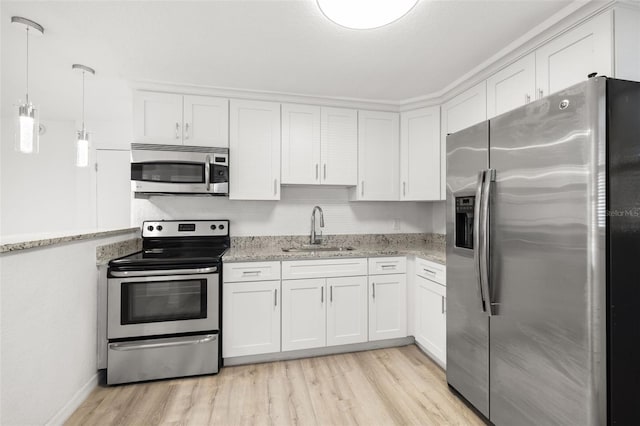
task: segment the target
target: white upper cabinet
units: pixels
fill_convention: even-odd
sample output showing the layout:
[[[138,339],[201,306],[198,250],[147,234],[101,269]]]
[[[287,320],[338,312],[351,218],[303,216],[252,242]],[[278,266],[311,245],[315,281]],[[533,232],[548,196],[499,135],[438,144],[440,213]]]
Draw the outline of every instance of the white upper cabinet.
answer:
[[[357,185],[357,175],[357,111],[353,110],[293,104],[282,104],[282,184],[291,184]]]
[[[355,189],[353,200],[399,200],[399,113],[371,111],[359,111],[358,118],[358,185]]]
[[[136,91],[134,94],[134,142],[141,143],[168,144],[182,144],[183,104],[183,99],[182,95],[141,91]]]
[[[134,96],[134,142],[139,143],[222,147],[228,147],[228,100],[221,98],[141,91],[135,91]]]
[[[321,107],[293,104],[282,104],[282,184],[315,184],[320,183],[320,165],[321,161],[320,138]]]
[[[454,98],[443,104],[441,111],[441,189],[440,195],[442,200],[446,199],[446,135],[453,133],[483,121],[487,119],[486,85],[486,81],[484,81],[460,94]]]
[[[440,199],[440,107],[430,107],[401,113],[400,137],[400,200],[424,201]]]
[[[281,138],[280,119],[280,104],[271,102],[236,100],[230,100],[230,138],[229,149],[230,187],[229,198],[239,200],[280,200],[280,142]]]
[[[184,98],[184,122],[183,137],[184,145],[201,146],[228,147],[229,143],[229,126],[228,113],[229,103],[227,99],[202,96],[185,95]]]
[[[587,79],[589,74],[596,73],[601,76],[613,76],[613,17],[612,10],[601,14],[545,44],[536,51],[536,69],[537,99],[563,89]]]
[[[338,185],[353,186],[357,184],[358,138],[358,111],[349,109],[321,107],[321,179],[322,183],[329,185]]]
[[[535,75],[535,54],[531,53],[496,73],[487,80],[487,117],[491,118],[526,104],[535,99],[536,80]]]

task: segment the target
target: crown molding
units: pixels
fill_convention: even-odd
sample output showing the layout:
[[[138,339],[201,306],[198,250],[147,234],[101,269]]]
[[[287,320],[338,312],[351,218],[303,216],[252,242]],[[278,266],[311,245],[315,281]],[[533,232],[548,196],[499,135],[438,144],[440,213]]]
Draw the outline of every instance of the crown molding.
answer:
[[[429,94],[402,100],[369,99],[345,97],[320,96],[297,93],[204,86],[156,81],[134,81],[130,83],[131,89],[173,93],[225,97],[239,99],[256,100],[360,109],[395,112],[400,112],[425,107],[440,105],[481,82],[512,63],[529,54],[552,39],[574,28],[596,15],[612,9],[614,6],[640,10],[640,3],[636,0],[574,0],[570,4],[517,39],[498,52],[440,90]]]

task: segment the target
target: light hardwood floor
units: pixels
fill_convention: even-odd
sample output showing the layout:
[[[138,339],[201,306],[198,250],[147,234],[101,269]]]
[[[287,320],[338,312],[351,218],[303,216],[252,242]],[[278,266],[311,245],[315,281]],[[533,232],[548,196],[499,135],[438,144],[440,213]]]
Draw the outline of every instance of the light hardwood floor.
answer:
[[[97,388],[69,419],[67,425],[102,425],[119,424],[130,425],[163,424],[198,425],[388,425],[483,425],[482,421],[448,390],[444,372],[414,345],[402,347],[287,361],[223,368],[218,375]]]

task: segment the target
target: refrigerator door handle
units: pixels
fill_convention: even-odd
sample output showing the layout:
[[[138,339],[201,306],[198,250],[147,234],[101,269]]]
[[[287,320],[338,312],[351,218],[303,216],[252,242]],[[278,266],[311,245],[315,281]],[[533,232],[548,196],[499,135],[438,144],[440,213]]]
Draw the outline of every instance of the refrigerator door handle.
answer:
[[[489,316],[495,315],[494,305],[491,300],[490,277],[491,254],[490,247],[490,206],[492,191],[496,177],[496,173],[495,169],[487,169],[485,173],[482,192],[481,209],[481,223],[480,227],[481,231],[480,240],[480,267],[482,292],[485,296],[485,309]]]
[[[483,312],[486,312],[486,306],[483,291],[481,269],[480,265],[481,259],[480,252],[481,230],[480,226],[481,222],[481,205],[483,185],[486,171],[480,171],[478,174],[474,207],[473,232],[473,246],[474,262],[476,281],[478,288],[478,293],[480,300],[480,306]]]

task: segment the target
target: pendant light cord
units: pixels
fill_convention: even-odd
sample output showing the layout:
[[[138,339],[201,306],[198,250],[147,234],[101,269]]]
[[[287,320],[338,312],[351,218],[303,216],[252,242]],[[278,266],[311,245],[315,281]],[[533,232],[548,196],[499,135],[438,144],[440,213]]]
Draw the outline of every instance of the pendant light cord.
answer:
[[[85,129],[85,72],[83,69],[82,74],[82,130],[84,133]]]
[[[26,30],[26,102],[28,105],[29,101],[29,93],[28,95],[29,89],[29,28],[27,25]]]

